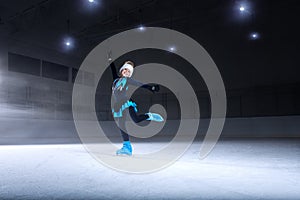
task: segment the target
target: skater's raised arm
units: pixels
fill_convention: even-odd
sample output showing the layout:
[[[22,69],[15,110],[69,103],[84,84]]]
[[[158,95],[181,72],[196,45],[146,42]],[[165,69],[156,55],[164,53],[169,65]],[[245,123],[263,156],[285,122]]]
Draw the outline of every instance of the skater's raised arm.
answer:
[[[113,61],[111,64],[110,62],[111,73],[112,71],[113,80],[117,79],[118,78],[119,78],[116,68],[115,64],[114,63]]]

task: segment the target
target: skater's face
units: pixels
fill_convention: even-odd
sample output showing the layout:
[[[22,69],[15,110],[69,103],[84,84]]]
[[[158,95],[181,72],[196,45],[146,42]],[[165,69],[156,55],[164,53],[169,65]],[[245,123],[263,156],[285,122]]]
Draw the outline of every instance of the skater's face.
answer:
[[[123,77],[129,77],[130,75],[130,70],[126,68],[122,70],[121,75]]]

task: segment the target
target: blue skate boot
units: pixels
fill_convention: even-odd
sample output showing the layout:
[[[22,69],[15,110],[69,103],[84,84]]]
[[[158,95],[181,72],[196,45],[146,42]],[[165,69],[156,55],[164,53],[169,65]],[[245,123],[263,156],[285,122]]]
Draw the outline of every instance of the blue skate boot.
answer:
[[[131,156],[132,154],[132,147],[130,141],[124,141],[123,143],[123,147],[120,149],[116,151],[116,155],[126,155]]]
[[[150,113],[145,113],[150,117],[146,120],[160,122],[164,121],[163,117],[160,115],[156,113],[152,113],[148,112]]]

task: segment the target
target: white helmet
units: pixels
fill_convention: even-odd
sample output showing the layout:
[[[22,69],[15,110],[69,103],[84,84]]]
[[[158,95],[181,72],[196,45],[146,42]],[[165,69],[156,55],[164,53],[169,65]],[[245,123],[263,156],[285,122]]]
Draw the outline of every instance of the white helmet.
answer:
[[[126,63],[120,68],[119,72],[121,73],[123,69],[128,69],[130,72],[129,77],[131,77],[133,73],[134,69],[132,65],[128,63]]]

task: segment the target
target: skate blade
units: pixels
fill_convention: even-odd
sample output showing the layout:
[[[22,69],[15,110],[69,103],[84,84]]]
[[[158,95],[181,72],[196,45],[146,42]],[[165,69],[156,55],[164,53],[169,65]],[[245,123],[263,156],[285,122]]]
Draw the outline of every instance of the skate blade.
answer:
[[[115,154],[115,156],[122,157],[132,157],[134,155],[124,154]]]

